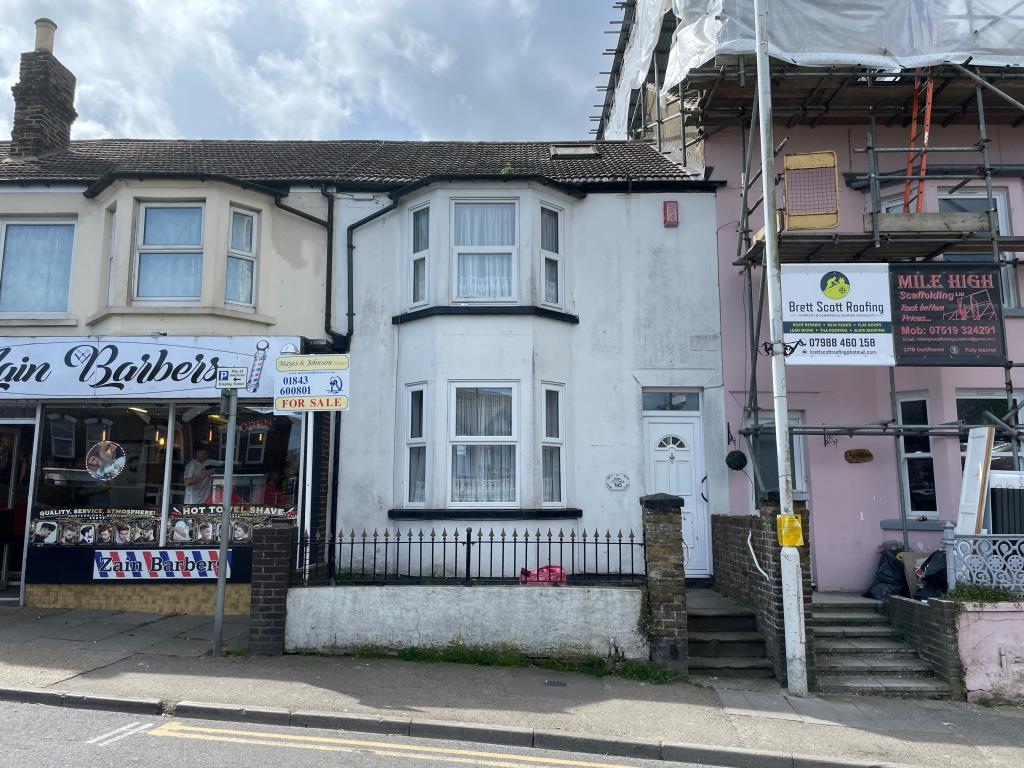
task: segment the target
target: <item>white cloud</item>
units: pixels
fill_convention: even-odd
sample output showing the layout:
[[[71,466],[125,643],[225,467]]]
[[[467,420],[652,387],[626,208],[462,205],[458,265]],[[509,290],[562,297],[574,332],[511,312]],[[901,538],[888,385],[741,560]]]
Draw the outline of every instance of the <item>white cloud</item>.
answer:
[[[159,137],[184,136],[278,138],[382,137],[495,139],[572,137],[585,134],[603,39],[599,33],[581,37],[581,30],[596,31],[609,10],[593,0],[302,0],[251,0],[103,1],[7,0],[0,28],[0,89],[16,83],[19,52],[31,48],[34,17],[45,13],[58,22],[56,54],[78,76],[78,119],[72,132],[80,139],[106,136]],[[0,92],[0,132],[8,132],[14,106]]]

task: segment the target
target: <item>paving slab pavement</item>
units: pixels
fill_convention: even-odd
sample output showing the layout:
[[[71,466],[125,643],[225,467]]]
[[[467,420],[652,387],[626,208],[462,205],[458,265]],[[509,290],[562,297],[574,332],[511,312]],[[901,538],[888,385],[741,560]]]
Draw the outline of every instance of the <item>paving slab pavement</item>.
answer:
[[[614,677],[599,678],[528,668],[501,668],[331,656],[250,657],[242,654],[212,659],[198,629],[207,625],[210,617],[98,616],[81,611],[41,616],[0,607],[0,632],[21,630],[22,642],[0,642],[0,686],[20,686],[115,697],[151,696],[169,703],[185,700],[389,718],[522,728],[612,738],[826,756],[834,759],[884,761],[933,768],[1016,767],[1024,765],[1023,708],[984,708],[959,702],[891,700],[871,697],[789,697],[772,680],[756,682],[696,679],[697,684],[650,685]],[[82,626],[119,624],[124,630],[105,639],[73,641],[35,634],[42,621],[58,635],[69,620]],[[234,641],[245,638],[241,622],[233,621]],[[136,653],[131,644],[154,641]]]

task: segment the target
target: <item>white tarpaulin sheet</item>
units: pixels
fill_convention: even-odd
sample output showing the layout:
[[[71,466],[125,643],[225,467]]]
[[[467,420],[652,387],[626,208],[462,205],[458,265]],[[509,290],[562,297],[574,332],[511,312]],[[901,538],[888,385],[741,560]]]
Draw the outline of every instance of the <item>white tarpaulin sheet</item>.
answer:
[[[631,91],[642,86],[649,70],[652,56],[660,34],[663,16],[670,6],[672,0],[637,0],[633,27],[625,50],[613,102],[613,107],[606,130],[608,136],[625,137],[627,126]]]
[[[981,66],[1024,66],[1024,8],[1018,0],[766,0],[768,11],[767,38],[770,56],[805,66],[857,65],[875,68],[912,68],[973,59],[972,63]],[[673,0],[673,11],[679,19],[664,80],[665,90],[679,83],[691,68],[701,66],[718,55],[754,52],[754,5],[752,0]]]

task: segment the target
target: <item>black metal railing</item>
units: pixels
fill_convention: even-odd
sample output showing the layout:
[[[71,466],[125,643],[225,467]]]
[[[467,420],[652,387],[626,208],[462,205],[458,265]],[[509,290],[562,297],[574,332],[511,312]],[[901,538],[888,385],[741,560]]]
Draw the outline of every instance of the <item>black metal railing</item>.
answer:
[[[348,532],[329,541],[317,536],[300,538],[291,582],[298,585],[337,584],[460,584],[483,583],[642,585],[645,581],[644,541],[631,532],[548,532],[476,530],[448,529]]]

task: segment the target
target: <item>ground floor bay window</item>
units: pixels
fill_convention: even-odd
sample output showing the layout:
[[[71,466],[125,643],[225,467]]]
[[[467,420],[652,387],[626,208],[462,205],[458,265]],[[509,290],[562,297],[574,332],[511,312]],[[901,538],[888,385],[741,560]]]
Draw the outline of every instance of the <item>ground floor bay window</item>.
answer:
[[[487,505],[515,505],[518,501],[517,448],[517,384],[454,383],[450,386],[452,402],[450,432],[451,462],[449,502],[454,505],[480,504]]]

